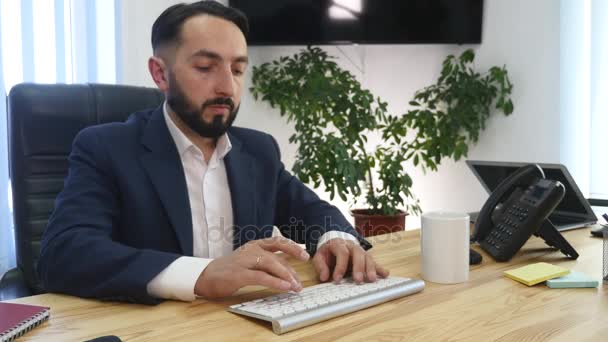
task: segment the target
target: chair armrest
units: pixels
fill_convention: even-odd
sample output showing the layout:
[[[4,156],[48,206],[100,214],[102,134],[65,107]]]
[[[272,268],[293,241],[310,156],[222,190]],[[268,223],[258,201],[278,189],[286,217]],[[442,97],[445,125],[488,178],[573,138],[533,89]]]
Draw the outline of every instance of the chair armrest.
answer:
[[[27,285],[23,273],[17,268],[13,268],[5,273],[0,280],[0,301],[8,300],[34,295]]]

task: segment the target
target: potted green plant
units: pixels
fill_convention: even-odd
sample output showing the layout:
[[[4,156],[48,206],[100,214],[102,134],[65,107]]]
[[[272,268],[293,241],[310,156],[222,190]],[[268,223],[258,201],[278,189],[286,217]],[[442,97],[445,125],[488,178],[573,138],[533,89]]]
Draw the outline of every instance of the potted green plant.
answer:
[[[436,170],[442,159],[448,157],[458,160],[467,155],[469,143],[475,143],[494,107],[508,115],[514,110],[510,95],[512,87],[505,67],[492,67],[483,75],[473,69],[474,52],[469,49],[458,57],[450,55],[445,59],[440,76],[436,83],[416,92],[410,104],[412,108],[402,115],[388,114],[387,103],[363,87],[352,74],[339,67],[332,57],[319,47],[308,47],[298,53],[253,67],[251,92],[256,100],[260,99],[279,109],[280,114],[295,124],[295,132],[288,141],[297,145],[297,153],[292,172],[304,182],[318,189],[322,184],[332,200],[336,195],[345,201],[349,198],[356,200],[364,195],[369,208],[352,210],[357,229],[366,236],[404,228],[406,215],[410,213],[419,214],[422,210],[411,189],[413,182],[405,167],[408,160],[425,169]],[[367,137],[371,134],[380,134],[383,143],[370,149]]]

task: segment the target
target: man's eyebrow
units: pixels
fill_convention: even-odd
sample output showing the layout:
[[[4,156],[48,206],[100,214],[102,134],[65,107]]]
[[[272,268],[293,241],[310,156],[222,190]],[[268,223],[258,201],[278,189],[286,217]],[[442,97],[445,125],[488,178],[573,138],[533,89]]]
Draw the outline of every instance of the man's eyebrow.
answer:
[[[237,63],[243,63],[248,64],[249,60],[247,56],[240,56],[234,59],[236,60],[233,60]]]
[[[208,50],[204,49],[200,49],[202,50],[199,50],[190,57],[191,58],[199,57],[203,57],[219,61],[223,60],[223,59],[218,53]],[[246,56],[239,56],[234,59],[234,62],[239,63],[248,63],[249,61],[248,57]]]

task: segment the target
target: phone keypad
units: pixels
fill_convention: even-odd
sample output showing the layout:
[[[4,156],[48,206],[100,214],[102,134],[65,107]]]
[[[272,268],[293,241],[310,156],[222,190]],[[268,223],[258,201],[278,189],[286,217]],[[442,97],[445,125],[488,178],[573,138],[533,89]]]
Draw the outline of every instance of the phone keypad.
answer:
[[[509,215],[505,215],[501,221],[496,226],[486,237],[486,242],[499,251],[507,241],[508,242],[513,235],[520,227],[520,223],[528,217],[529,209],[517,205],[513,205],[506,211]]]
[[[528,209],[517,205],[513,205],[507,212],[516,218],[521,222],[527,218],[529,211]]]

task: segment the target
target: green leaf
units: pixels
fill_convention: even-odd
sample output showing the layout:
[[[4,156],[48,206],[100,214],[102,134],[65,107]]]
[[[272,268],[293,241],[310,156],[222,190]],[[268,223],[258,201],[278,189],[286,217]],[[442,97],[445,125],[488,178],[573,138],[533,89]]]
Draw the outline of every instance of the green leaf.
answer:
[[[460,57],[460,60],[465,63],[470,63],[474,61],[475,55],[474,51],[472,49],[468,49],[462,53]]]
[[[504,104],[503,108],[503,112],[507,115],[511,114],[513,111],[514,110],[512,101],[510,99]]]

